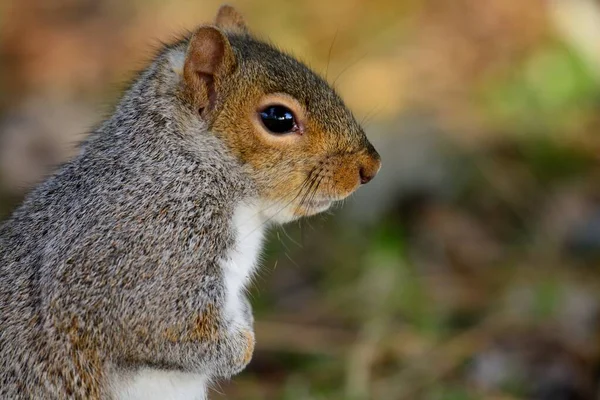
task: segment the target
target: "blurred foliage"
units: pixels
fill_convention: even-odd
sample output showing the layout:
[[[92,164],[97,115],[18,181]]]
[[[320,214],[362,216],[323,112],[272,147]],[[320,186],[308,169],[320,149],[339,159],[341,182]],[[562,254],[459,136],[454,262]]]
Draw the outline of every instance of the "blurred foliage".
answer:
[[[594,111],[599,101],[598,94],[598,86],[589,68],[578,55],[567,46],[554,44],[538,50],[531,55],[520,65],[516,66],[503,77],[484,86],[484,103],[488,108],[492,118],[498,119],[497,123],[512,125],[512,130],[543,134],[560,134],[577,120]]]
[[[365,126],[384,159],[380,176],[332,213],[272,231],[263,264],[251,294],[256,313],[257,349],[250,367],[231,382],[217,384],[211,398],[304,400],[358,399],[504,400],[522,398],[545,400],[598,399],[600,375],[600,188],[597,183],[600,176],[600,6],[596,0],[374,0],[280,2],[254,1],[237,3],[255,34],[266,37],[307,62],[337,88]],[[73,145],[98,122],[135,70],[142,68],[158,44],[211,19],[218,6],[218,1],[21,0],[0,2],[0,216],[6,216],[33,184],[74,154]]]

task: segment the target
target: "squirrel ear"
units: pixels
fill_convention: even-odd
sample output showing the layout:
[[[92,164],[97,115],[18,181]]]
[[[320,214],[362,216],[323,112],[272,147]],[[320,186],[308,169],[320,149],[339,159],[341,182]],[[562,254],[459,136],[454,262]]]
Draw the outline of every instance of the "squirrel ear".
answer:
[[[183,72],[185,82],[194,102],[196,107],[200,109],[212,108],[216,97],[216,91],[220,82],[225,76],[231,72],[235,64],[235,58],[229,42],[225,36],[219,29],[210,26],[206,26],[198,29],[192,36],[190,40],[186,55]]]
[[[227,5],[222,5],[218,11],[215,22],[216,26],[223,29],[227,31],[238,33],[247,33],[247,28],[244,19],[240,13],[236,9],[231,6]]]

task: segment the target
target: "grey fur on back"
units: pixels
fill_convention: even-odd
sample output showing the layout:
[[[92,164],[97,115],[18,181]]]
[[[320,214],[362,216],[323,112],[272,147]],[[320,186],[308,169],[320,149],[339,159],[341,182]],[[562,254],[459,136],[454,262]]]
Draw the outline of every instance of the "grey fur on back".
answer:
[[[218,263],[234,240],[230,224],[235,203],[254,195],[254,190],[242,167],[188,106],[178,98],[178,82],[172,69],[174,59],[183,57],[186,43],[182,42],[163,51],[125,94],[113,115],[90,136],[79,155],[30,193],[21,207],[0,228],[0,399],[105,398],[102,368],[114,364],[125,369],[128,364],[145,364],[178,370],[213,371],[216,376],[229,376],[242,368],[218,357],[210,346],[218,346],[218,353],[226,353],[232,344],[217,342],[204,344],[185,339],[209,327],[201,321],[203,312],[217,313],[223,298],[221,272]]]

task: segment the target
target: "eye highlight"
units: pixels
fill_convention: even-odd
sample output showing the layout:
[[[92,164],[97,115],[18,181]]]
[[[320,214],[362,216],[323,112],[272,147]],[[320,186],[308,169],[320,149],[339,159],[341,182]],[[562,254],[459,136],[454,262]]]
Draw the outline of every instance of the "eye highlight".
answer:
[[[259,113],[260,119],[267,130],[274,134],[284,134],[297,131],[298,127],[294,114],[288,107],[281,105],[271,105],[266,107],[261,111]]]

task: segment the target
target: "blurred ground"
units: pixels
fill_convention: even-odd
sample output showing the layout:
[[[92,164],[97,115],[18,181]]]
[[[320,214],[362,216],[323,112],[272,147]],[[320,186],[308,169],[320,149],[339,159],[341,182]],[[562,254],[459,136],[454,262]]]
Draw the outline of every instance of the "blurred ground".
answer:
[[[600,2],[593,0],[375,0],[276,2],[259,0],[237,4],[254,32],[293,52],[333,82],[356,113],[383,157],[383,169],[377,179],[332,213],[272,232],[265,262],[252,294],[256,311],[257,349],[249,369],[232,382],[216,388],[212,398],[308,400],[327,399],[527,399],[555,400],[600,399],[600,185]],[[34,183],[74,153],[74,144],[108,112],[128,78],[150,58],[157,44],[212,18],[219,4],[215,1],[104,0],[0,1],[0,216],[6,216]]]

